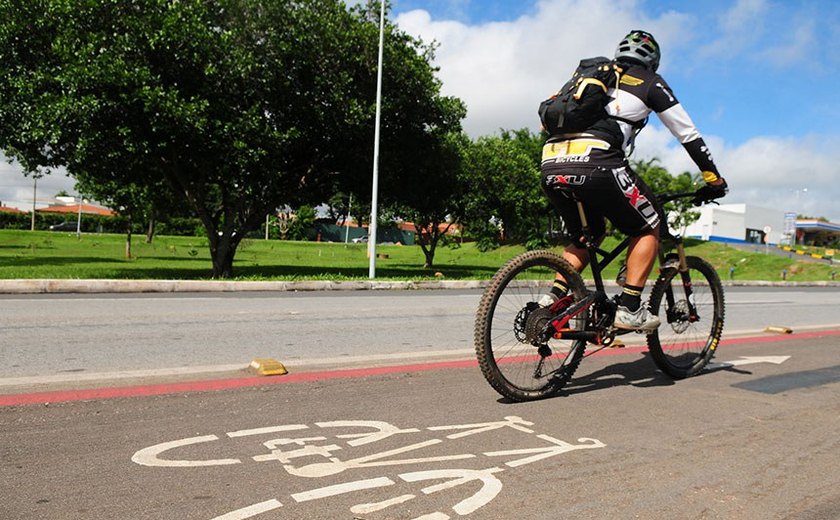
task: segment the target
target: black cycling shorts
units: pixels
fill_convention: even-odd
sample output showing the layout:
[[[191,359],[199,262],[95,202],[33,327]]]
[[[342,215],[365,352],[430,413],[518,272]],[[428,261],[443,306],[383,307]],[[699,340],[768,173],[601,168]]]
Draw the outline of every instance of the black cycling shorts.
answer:
[[[642,235],[656,228],[662,219],[662,211],[651,190],[626,164],[613,167],[603,166],[582,167],[578,165],[554,164],[543,164],[542,173],[542,187],[555,209],[564,220],[568,234],[572,240],[579,241],[582,235],[582,224],[574,197],[583,202],[588,225],[593,238],[601,237],[606,231],[605,217],[623,233],[633,237]]]

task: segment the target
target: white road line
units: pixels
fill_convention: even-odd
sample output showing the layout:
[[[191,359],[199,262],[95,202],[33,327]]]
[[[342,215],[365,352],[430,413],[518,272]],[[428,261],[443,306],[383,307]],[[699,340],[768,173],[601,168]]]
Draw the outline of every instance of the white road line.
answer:
[[[296,359],[289,359],[283,362],[288,366],[311,366],[329,364],[348,364],[348,362],[365,362],[416,359],[420,359],[439,356],[456,356],[469,355],[471,358],[475,352],[471,347],[470,349],[459,349],[415,352],[402,352],[390,354],[382,354],[359,356],[348,356],[328,358]]]
[[[412,499],[415,498],[415,495],[407,494],[384,501],[376,503],[359,504],[351,507],[351,512],[355,514],[367,514],[379,511],[391,506],[400,504]]]
[[[145,466],[158,467],[197,467],[227,465],[238,464],[242,462],[238,459],[193,460],[170,460],[158,458],[163,453],[176,448],[219,440],[216,435],[207,435],[176,440],[162,443],[139,450],[133,455],[131,459],[134,463]]]
[[[267,501],[259,503],[216,517],[211,520],[240,520],[252,517],[265,512],[282,507],[282,503],[281,503],[275,499],[272,499]]]
[[[93,297],[64,297],[24,298],[6,299],[0,298],[0,301],[27,302],[33,302],[42,303],[46,301],[59,302],[72,302],[76,301],[97,302],[101,301],[105,302],[122,301],[142,302],[157,301],[174,301],[187,299],[192,301],[222,300],[226,298],[218,297],[196,297],[172,296],[170,297],[115,297],[111,298]]]
[[[316,489],[310,491],[293,494],[292,498],[298,502],[304,502],[338,495],[363,490],[389,486],[393,485],[396,483],[387,477],[382,477],[371,479],[339,484]]]
[[[268,433],[274,433],[284,431],[290,431],[308,429],[308,425],[301,425],[289,425],[265,427],[236,431],[227,433],[227,437],[234,438],[255,435],[260,435]]]

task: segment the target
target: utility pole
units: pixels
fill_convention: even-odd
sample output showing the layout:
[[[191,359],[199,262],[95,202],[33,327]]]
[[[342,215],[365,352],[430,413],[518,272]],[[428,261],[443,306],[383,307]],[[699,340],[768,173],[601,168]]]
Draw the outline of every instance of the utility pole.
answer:
[[[375,127],[373,164],[373,181],[371,205],[371,217],[369,227],[368,249],[369,255],[369,279],[375,278],[376,247],[378,208],[378,168],[380,136],[381,101],[383,56],[385,0],[381,0],[380,13],[380,28],[378,57]]]

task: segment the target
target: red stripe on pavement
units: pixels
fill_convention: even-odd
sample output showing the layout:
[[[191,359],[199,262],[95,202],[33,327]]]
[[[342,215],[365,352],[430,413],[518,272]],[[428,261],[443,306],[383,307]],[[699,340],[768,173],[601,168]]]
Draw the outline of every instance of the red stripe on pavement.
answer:
[[[456,361],[409,365],[316,372],[305,372],[273,377],[251,377],[245,378],[134,386],[34,393],[24,394],[0,395],[0,406],[50,403],[123,397],[148,396],[231,389],[256,386],[347,378],[360,378],[395,373],[403,373],[452,368],[464,368],[478,365],[475,360],[461,360]]]
[[[477,367],[477,360],[457,360],[444,362],[315,372],[292,373],[282,376],[268,377],[256,377],[133,386],[5,395],[0,395],[0,406],[25,405],[126,397],[148,396],[221,390],[268,385],[340,379],[368,377],[396,373],[409,373],[442,369]],[[840,335],[840,330],[832,330],[781,335],[738,338],[722,341],[720,346],[773,343],[793,340],[814,339]],[[635,353],[645,351],[647,347],[629,347],[602,350],[595,355],[603,356]]]

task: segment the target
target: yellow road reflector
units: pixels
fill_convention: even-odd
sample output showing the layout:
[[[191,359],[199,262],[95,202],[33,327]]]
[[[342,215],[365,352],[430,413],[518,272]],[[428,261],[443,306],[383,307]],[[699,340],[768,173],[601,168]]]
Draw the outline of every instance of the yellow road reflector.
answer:
[[[283,364],[273,359],[267,358],[269,359],[256,359],[252,360],[249,366],[257,375],[265,376],[284,375],[289,373]]]
[[[619,339],[617,338],[610,343],[609,348],[622,348],[626,347],[625,343]]]
[[[770,326],[765,329],[765,332],[772,332],[784,334],[790,334],[793,332],[791,328],[787,327],[774,326]]]

